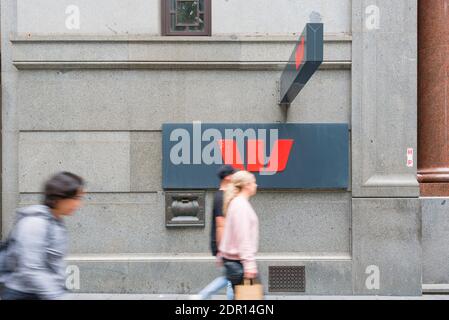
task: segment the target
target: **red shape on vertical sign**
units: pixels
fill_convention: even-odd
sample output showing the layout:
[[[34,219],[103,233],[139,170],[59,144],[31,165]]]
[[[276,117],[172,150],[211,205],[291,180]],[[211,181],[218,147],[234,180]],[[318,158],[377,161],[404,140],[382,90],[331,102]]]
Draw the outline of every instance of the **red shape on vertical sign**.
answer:
[[[305,49],[305,39],[306,38],[302,37],[298,46],[296,50],[295,60],[296,64],[296,70],[298,70],[303,62]]]

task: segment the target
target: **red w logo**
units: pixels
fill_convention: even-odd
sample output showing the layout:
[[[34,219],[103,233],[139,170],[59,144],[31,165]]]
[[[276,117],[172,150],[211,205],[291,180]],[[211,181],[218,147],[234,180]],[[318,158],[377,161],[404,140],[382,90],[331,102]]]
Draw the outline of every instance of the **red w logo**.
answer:
[[[265,154],[265,140],[247,140],[247,157],[246,162],[247,166],[246,170],[252,172],[270,172],[275,173],[284,171],[287,165],[289,157],[294,141],[292,140],[279,140],[275,141],[267,166],[264,166],[265,160],[264,158]],[[220,140],[219,143],[224,164],[228,164],[239,170],[245,170],[244,163],[237,147],[237,142],[234,140]]]

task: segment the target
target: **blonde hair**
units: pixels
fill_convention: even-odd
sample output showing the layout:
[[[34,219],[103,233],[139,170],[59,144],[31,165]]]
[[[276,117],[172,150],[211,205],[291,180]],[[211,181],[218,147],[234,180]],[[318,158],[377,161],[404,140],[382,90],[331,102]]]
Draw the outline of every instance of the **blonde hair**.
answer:
[[[251,182],[255,178],[253,174],[247,171],[238,171],[232,175],[231,180],[224,192],[223,208],[223,212],[224,216],[226,216],[229,205],[232,200],[240,193],[244,186]]]

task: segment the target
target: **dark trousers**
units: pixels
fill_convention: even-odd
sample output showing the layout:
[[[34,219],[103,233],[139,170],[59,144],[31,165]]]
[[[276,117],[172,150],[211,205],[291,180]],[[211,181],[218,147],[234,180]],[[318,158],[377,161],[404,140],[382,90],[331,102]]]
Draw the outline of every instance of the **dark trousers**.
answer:
[[[17,291],[6,287],[3,287],[0,294],[1,300],[41,300],[38,295],[30,293],[26,293]]]

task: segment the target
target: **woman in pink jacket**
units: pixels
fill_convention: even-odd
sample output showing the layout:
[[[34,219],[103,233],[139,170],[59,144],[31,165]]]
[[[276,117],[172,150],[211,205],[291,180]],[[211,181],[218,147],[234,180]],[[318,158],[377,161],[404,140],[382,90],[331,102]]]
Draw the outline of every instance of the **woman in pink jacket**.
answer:
[[[249,201],[250,197],[254,196],[257,191],[257,186],[255,176],[247,171],[240,171],[232,175],[232,180],[225,191],[224,200],[223,211],[226,217],[224,232],[219,248],[226,272],[226,276],[233,286],[243,283],[243,279],[254,279],[258,277],[258,272],[255,257],[258,249],[259,231],[259,225],[258,218]]]

